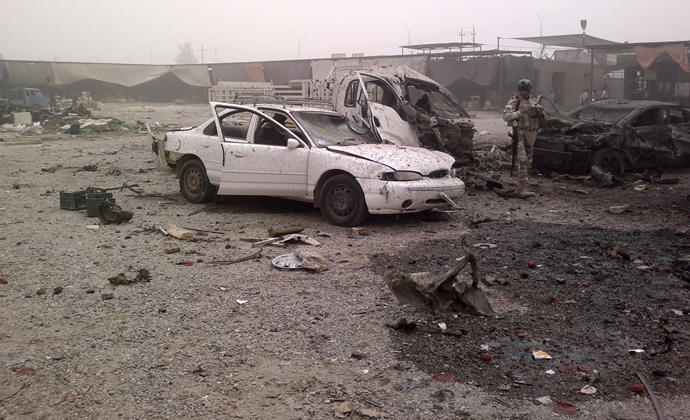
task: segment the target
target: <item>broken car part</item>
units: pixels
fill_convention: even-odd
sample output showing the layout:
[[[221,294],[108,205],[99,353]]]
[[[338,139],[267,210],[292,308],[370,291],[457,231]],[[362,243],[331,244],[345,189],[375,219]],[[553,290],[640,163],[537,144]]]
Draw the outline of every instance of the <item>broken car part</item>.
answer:
[[[404,274],[397,272],[390,272],[385,275],[384,280],[389,288],[398,299],[401,304],[411,304],[421,309],[441,315],[462,312],[466,309],[475,314],[487,316],[493,316],[495,313],[482,291],[478,288],[479,276],[476,260],[463,237],[462,246],[465,253],[449,271],[443,274],[436,274],[427,272],[419,273]],[[470,285],[460,283],[455,276],[469,263],[472,269],[472,284]]]

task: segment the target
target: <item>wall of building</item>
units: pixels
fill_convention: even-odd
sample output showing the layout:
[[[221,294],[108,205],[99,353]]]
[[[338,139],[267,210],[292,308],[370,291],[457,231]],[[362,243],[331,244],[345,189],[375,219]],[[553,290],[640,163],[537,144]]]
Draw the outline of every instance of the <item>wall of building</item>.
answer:
[[[579,106],[579,99],[583,91],[590,88],[591,81],[590,76],[591,68],[590,64],[566,62],[561,61],[538,59],[534,59],[533,64],[535,75],[533,94],[536,96],[540,94],[549,95],[549,90],[555,93],[560,90],[561,94],[559,102],[562,112]],[[606,80],[604,71],[595,65],[594,70],[594,79],[593,88],[600,92]]]

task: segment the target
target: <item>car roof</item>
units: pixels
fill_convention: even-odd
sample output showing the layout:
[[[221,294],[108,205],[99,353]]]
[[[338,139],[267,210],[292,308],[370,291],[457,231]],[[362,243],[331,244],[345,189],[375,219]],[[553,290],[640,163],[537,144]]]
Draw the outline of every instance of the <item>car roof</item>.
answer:
[[[670,103],[658,101],[644,100],[636,100],[614,99],[610,99],[608,100],[600,100],[584,106],[584,107],[589,108],[614,109],[626,109],[647,108],[656,106],[675,105]]]
[[[287,104],[259,103],[254,103],[250,105],[214,102],[209,103],[212,107],[216,105],[224,105],[237,106],[241,108],[263,111],[272,111],[292,113],[293,112],[310,112],[338,116],[342,116],[342,114],[329,109],[320,108],[316,106],[308,106],[285,103]]]

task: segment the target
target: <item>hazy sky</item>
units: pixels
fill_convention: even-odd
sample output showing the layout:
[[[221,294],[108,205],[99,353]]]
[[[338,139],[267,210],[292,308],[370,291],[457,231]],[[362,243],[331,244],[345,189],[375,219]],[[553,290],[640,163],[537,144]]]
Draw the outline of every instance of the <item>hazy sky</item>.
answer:
[[[462,30],[465,42],[472,41],[472,27],[476,32],[475,42],[485,44],[484,49],[496,49],[497,38],[540,36],[540,19],[543,35],[582,33],[579,20],[588,19],[587,33],[605,39],[622,42],[690,40],[688,25],[690,0],[554,0],[550,1],[430,0],[340,0],[336,2],[308,0],[69,0],[1,0],[0,55],[9,60],[47,60],[90,62],[173,64],[179,51],[178,45],[190,41],[198,61],[208,62],[230,62],[308,58],[327,58],[334,53],[377,55],[401,54],[400,46],[412,43],[460,42]],[[502,38],[500,49],[528,49],[536,45]]]

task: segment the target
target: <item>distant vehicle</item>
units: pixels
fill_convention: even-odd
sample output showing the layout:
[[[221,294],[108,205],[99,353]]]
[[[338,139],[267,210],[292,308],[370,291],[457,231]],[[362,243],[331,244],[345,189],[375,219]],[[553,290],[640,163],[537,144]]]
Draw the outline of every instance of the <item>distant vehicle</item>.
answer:
[[[0,93],[3,99],[8,100],[14,108],[27,109],[25,110],[39,111],[45,108],[49,108],[48,100],[39,89],[18,87],[20,88],[9,88]]]
[[[160,170],[177,173],[181,193],[191,203],[211,202],[216,195],[239,195],[274,196],[313,203],[333,225],[354,226],[363,222],[369,214],[392,214],[413,213],[448,205],[458,206],[455,201],[464,194],[464,184],[455,174],[453,157],[440,151],[384,143],[369,130],[353,123],[341,114],[325,109],[280,105],[262,105],[253,107],[211,102],[213,117],[199,126],[171,131],[158,140],[148,128],[156,165]]]
[[[678,166],[690,164],[690,107],[654,101],[639,101],[610,99],[595,102],[575,109],[563,115],[550,114],[540,127],[534,149],[533,164],[534,168],[544,168],[564,172],[589,172],[591,166],[597,166],[609,172],[619,174],[628,169],[663,166]]]

